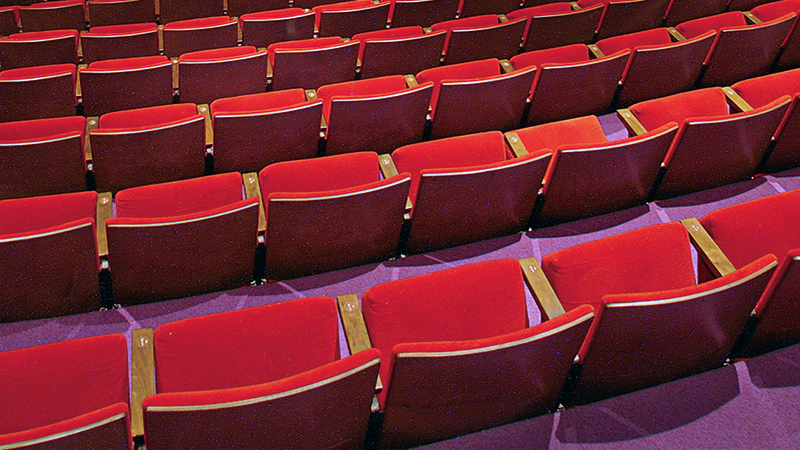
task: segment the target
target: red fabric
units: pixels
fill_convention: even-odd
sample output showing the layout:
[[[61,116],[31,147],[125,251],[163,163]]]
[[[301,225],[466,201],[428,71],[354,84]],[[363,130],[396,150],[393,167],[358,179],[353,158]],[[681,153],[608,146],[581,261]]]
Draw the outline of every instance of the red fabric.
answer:
[[[84,5],[84,0],[63,0],[61,1],[54,1],[32,4],[34,5],[26,6],[22,7],[22,9],[54,9],[74,5]]]
[[[293,17],[305,14],[305,10],[302,8],[286,8],[277,10],[263,11],[245,14],[240,17],[240,22],[251,20],[256,21],[270,19],[280,19]]]
[[[421,26],[410,26],[406,27],[393,28],[382,30],[378,30],[357,34],[352,37],[352,40],[358,40],[363,41],[367,39],[396,39],[408,37],[420,36],[424,34],[424,32]]]
[[[108,36],[118,36],[130,34],[136,34],[151,31],[156,31],[158,28],[156,23],[138,23],[136,24],[128,24],[101,26],[91,27],[90,31],[85,32],[81,34],[82,36],[86,35],[93,36],[103,35]],[[94,0],[98,2],[102,0]]]
[[[604,144],[608,142],[598,119],[594,116],[586,116],[578,118],[549,123],[521,129],[514,131],[530,153],[545,149],[555,150],[564,145],[597,144]]]
[[[240,173],[228,173],[178,181],[137,187],[123,190],[117,193],[115,198],[116,204],[116,217],[142,217],[152,218],[159,217],[180,216],[202,212],[230,205],[242,200],[242,179]]]
[[[85,132],[86,122],[85,117],[77,116],[72,117],[52,118],[0,123],[0,142],[7,143],[14,142],[18,142],[22,143],[44,139],[55,139],[61,137],[78,134],[83,136]]]
[[[681,124],[686,120],[692,118],[702,118],[727,115],[729,112],[726,97],[722,88],[714,87],[681,93],[670,96],[643,102],[632,105],[629,109],[647,130],[652,130],[670,122]]]
[[[407,145],[394,151],[391,156],[399,173],[406,172],[412,174],[412,182],[408,197],[415,202],[422,170],[430,169],[461,168],[484,165],[506,160],[506,148],[503,134],[497,131],[453,137]]]
[[[336,301],[329,297],[314,297],[293,300],[252,308],[192,318],[161,325],[155,331],[156,391],[160,393],[195,391],[234,388],[272,382],[314,369],[337,360],[339,356],[338,317]]]
[[[117,404],[93,411],[67,420],[37,428],[8,434],[0,434],[0,445],[9,445],[39,439],[47,439],[49,444],[61,448],[70,448],[73,444],[72,440],[76,440],[80,448],[103,448],[109,450],[115,449],[120,450],[133,448],[129,422],[130,414],[128,403],[117,403]],[[89,426],[113,417],[119,414],[124,414],[124,417],[104,426],[96,427],[73,434],[83,427]]]
[[[196,104],[186,103],[159,106],[113,112],[102,115],[99,120],[99,127],[107,129],[126,129],[145,128],[165,125],[176,122],[192,119],[198,117]]]
[[[25,198],[0,201],[0,235],[24,233],[55,227],[71,222],[86,218],[96,219],[97,193],[93,191]]]
[[[606,56],[623,50],[632,50],[638,47],[646,47],[664,45],[673,43],[671,36],[666,28],[657,28],[634,33],[602,39],[595,44]]]
[[[127,340],[120,333],[66,341],[0,353],[0,402],[3,406],[0,410],[0,434],[13,433],[53,424],[120,403],[129,404]]]
[[[573,11],[571,5],[566,2],[556,2],[512,11],[507,14],[506,15],[510,21],[520,17],[524,17],[528,18],[536,16],[543,16],[571,12]]]
[[[432,25],[431,28],[434,32],[444,30],[448,32],[445,40],[444,49],[448,48],[451,35],[453,30],[465,30],[483,28],[498,25],[498,17],[495,15],[479,15],[481,16],[476,16],[440,22]]]
[[[275,51],[284,50],[306,50],[326,48],[340,44],[344,41],[339,37],[325,37],[321,38],[297,40],[293,41],[280,42],[269,45],[267,49],[269,61],[270,65],[274,67]]]
[[[304,160],[286,161],[273,164],[259,172],[259,182],[265,204],[271,193],[285,192],[290,193],[294,192],[299,193],[339,190],[358,186],[378,181],[380,177],[378,161],[378,154],[370,152],[357,152]]]
[[[236,114],[262,112],[279,109],[300,104],[306,102],[305,91],[301,88],[283,90],[218,99],[210,104],[212,119],[215,114]]]
[[[90,63],[87,69],[82,69],[82,71],[90,70],[114,70],[141,69],[159,66],[170,61],[167,57],[162,55],[158,55],[156,56],[149,56],[130,58],[126,58],[103,60],[97,61]]]
[[[360,97],[367,98],[379,95],[389,94],[404,90],[407,87],[404,75],[389,76],[338,83],[322,86],[317,91],[317,95],[323,102],[323,115],[327,121],[330,116],[331,103],[334,98],[349,97]]]
[[[739,268],[767,254],[773,254],[782,260],[791,249],[800,248],[800,195],[800,191],[790,191],[715,210],[699,220],[734,266]]]
[[[321,17],[321,13],[325,11],[351,11],[370,8],[376,5],[372,4],[372,0],[354,0],[338,3],[334,3],[317,6],[311,9],[315,14],[315,26],[319,28]]]
[[[566,63],[581,62],[585,62],[590,60],[588,47],[584,44],[575,44],[566,46],[554,48],[523,53],[513,57],[510,61],[511,65],[517,70],[525,67],[536,66],[541,66],[542,64],[555,63],[561,64]]]
[[[782,1],[779,1],[767,3],[757,6],[750,11],[752,14],[763,22],[771,21],[779,18],[791,13],[795,13],[800,12],[800,2],[791,0],[786,0]]]
[[[215,17],[209,17],[185,20],[171,22],[164,25],[164,30],[183,30],[194,29],[209,28],[237,21],[231,19],[227,16],[217,16]]]
[[[702,35],[708,31],[713,30],[718,33],[724,28],[747,26],[748,23],[743,13],[739,11],[724,13],[692,20],[679,24],[676,28],[683,36],[689,39]]]
[[[525,302],[525,287],[518,261],[511,259],[502,259],[469,265],[381,284],[368,289],[362,296],[362,310],[373,347],[381,350],[382,362],[380,371],[384,386],[382,397],[386,396],[391,368],[389,363],[392,350],[397,344],[418,342],[459,341],[482,339],[503,335],[524,329],[528,324]]]
[[[71,73],[74,82],[77,72],[76,66],[73,64],[56,64],[54,65],[48,65],[28,67],[4,70],[0,72],[0,80],[19,80],[34,79],[43,77],[47,77]]]
[[[604,295],[611,294],[652,292],[682,288],[694,285],[695,280],[688,233],[679,221],[647,227],[575,246],[546,255],[540,264],[565,309],[570,310],[582,304],[591,304],[597,309]]]
[[[435,112],[441,86],[442,82],[449,81],[465,81],[501,75],[499,60],[494,59],[481,60],[444,66],[423,70],[416,75],[417,81],[421,84],[427,82],[434,82],[434,87],[431,99],[431,109]]]
[[[731,86],[751,107],[758,108],[770,103],[782,96],[786,95],[795,96],[800,94],[800,69],[796,69],[753,78],[741,81]]]
[[[51,40],[70,36],[74,37],[76,46],[76,48],[79,35],[77,30],[48,30],[50,31],[27,32],[11,34],[6,38],[12,41],[30,41]]]
[[[257,53],[256,47],[250,46],[242,46],[240,47],[230,47],[197,51],[183,54],[179,58],[179,62],[189,62],[208,61],[232,59],[243,56]]]

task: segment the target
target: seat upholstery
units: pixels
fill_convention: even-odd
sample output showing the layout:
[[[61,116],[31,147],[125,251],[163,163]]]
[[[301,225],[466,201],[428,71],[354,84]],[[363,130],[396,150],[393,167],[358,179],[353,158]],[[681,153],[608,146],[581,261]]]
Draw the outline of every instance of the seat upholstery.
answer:
[[[79,70],[82,92],[82,102],[86,116],[99,116],[110,112],[172,104],[173,98],[172,73],[172,63],[164,56],[148,56],[142,57],[105,60],[92,63],[87,67]]]
[[[272,74],[271,85],[273,90],[280,90],[301,87],[305,89],[316,89],[323,85],[353,80],[356,76],[356,66],[359,43],[355,41],[345,42],[339,37],[322,38],[275,43],[268,46],[268,56]]]
[[[353,40],[360,42],[359,50],[360,72],[362,78],[370,78],[400,74],[414,74],[426,69],[438,66],[443,52],[446,32],[442,31],[438,32],[424,33],[421,26],[411,26],[361,33],[353,36]]]
[[[137,24],[100,26],[94,27],[89,31],[81,33],[81,41],[83,61],[86,65],[99,60],[159,55],[159,44],[158,29],[156,23],[135,23]],[[145,0],[133,0],[139,2]]]
[[[529,7],[510,12],[507,16],[511,20],[526,16],[527,22],[523,42],[523,50],[527,52],[537,50],[563,46],[579,43],[587,44],[592,42],[604,10],[604,5],[597,5],[573,11],[569,2],[557,2],[537,6]]]
[[[266,88],[267,55],[265,51],[257,51],[255,47],[249,46],[205,50],[183,54],[178,60],[179,85],[180,99],[182,103],[210,103],[218,98],[222,98],[264,92]]]
[[[75,116],[77,103],[76,90],[77,68],[72,64],[57,64],[53,65],[27,67],[5,70],[0,73],[0,121],[16,121],[68,116]]]

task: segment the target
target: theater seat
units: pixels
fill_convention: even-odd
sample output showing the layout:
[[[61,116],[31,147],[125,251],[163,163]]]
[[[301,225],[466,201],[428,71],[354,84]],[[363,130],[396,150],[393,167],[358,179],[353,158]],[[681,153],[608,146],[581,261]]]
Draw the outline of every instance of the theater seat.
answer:
[[[460,0],[391,0],[391,4],[390,19],[392,28],[397,28],[411,26],[429,26],[435,23],[456,18],[458,11]]]
[[[280,90],[301,87],[305,89],[316,89],[323,85],[328,84],[353,80],[356,76],[356,66],[359,43],[355,41],[344,42],[340,37],[321,38],[284,42],[272,44],[268,47],[268,54],[270,71],[268,75],[272,90]]]
[[[84,65],[101,60],[159,55],[159,37],[158,28],[155,23],[137,23],[135,24],[100,26],[93,27],[90,31],[82,32],[80,36]],[[145,0],[133,0],[137,3]]]
[[[796,15],[794,23],[789,33],[782,44],[782,49],[778,57],[774,70],[785,70],[800,67],[800,45],[797,44],[800,39],[800,31],[797,27],[798,19]],[[780,18],[792,13],[796,14],[800,13],[800,2],[793,0],[784,0],[772,2],[762,4],[753,8],[750,12],[752,16],[763,22],[769,22]]]
[[[100,26],[109,26],[127,24],[139,24],[148,22],[154,23],[156,19],[155,12],[155,5],[153,0],[87,0],[86,5],[91,29]]]
[[[604,5],[603,14],[596,32],[596,39],[602,39],[614,36],[642,31],[658,27],[662,24],[668,8],[672,2],[671,0],[626,0],[622,1],[600,0],[578,0],[578,5],[582,8],[588,8],[600,4]]]
[[[439,66],[446,36],[446,31],[424,33],[422,26],[410,26],[356,34],[352,39],[360,42],[359,50],[360,72],[361,78],[371,78],[383,76],[402,74],[415,74],[426,69]]]
[[[600,4],[585,8],[573,10],[571,4],[566,2],[557,2],[524,8],[510,12],[507,16],[510,20],[525,17],[527,22],[523,40],[523,48],[525,52],[582,43],[587,44],[592,42],[604,10],[604,6]]]
[[[86,29],[85,10],[85,5],[84,0],[60,0],[54,1],[37,3],[27,6],[20,6],[20,21],[22,30],[26,32],[33,32],[51,30],[64,30],[68,29],[80,31]]]
[[[351,37],[357,34],[387,28],[389,17],[390,1],[373,4],[372,0],[357,0],[352,1],[329,4],[314,7],[312,11],[316,13],[316,27],[320,37],[332,36]]]
[[[204,50],[182,54],[178,60],[179,88],[180,99],[182,103],[195,103],[199,104],[208,103],[220,98],[264,92],[266,88],[267,53],[263,51],[257,51],[255,47],[248,46]]]
[[[164,56],[145,56],[147,57],[126,58],[97,61],[78,71],[81,85],[83,112],[88,116],[99,116],[110,112],[172,104],[173,100],[173,64]]]
[[[238,22],[226,16],[218,16],[206,17],[170,22],[163,26],[162,32],[163,46],[163,53],[170,58],[177,58],[186,53],[219,48],[234,47],[238,45]]]
[[[273,43],[297,40],[310,39],[314,38],[315,24],[315,12],[305,11],[301,8],[284,8],[275,10],[250,12],[239,17],[239,25],[242,35],[242,44],[248,46],[267,47]]]
[[[453,64],[489,58],[508,59],[514,56],[519,52],[524,29],[526,25],[526,19],[521,17],[511,21],[500,22],[497,15],[490,14],[441,22],[431,25],[433,31],[447,30],[443,63],[448,64]]]
[[[27,67],[5,70],[0,73],[0,121],[16,121],[68,116],[75,116],[77,103],[76,90],[77,68],[72,64],[57,64],[51,65]]]
[[[25,67],[41,65],[68,64],[78,64],[78,32],[74,30],[52,30],[50,31],[15,33],[10,35],[5,39],[0,39],[0,64],[4,70]]]

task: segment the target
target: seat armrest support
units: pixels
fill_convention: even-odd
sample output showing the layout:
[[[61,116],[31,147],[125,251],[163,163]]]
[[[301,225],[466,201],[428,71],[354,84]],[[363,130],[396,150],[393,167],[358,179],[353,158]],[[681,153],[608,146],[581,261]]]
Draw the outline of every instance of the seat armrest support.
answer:
[[[533,295],[543,315],[549,320],[559,316],[565,313],[565,311],[552,287],[546,277],[535,257],[529,257],[519,261],[527,284]]]
[[[266,233],[266,220],[264,207],[264,203],[260,189],[257,173],[254,172],[250,173],[246,173],[242,175],[246,198],[259,198],[259,223],[258,227],[259,235]]]
[[[131,351],[132,369],[132,385],[131,417],[132,433],[135,437],[144,435],[144,428],[142,402],[146,397],[155,393],[154,380],[155,371],[154,364],[154,359],[153,328],[142,328],[133,330],[132,335]]]
[[[205,144],[207,149],[213,146],[214,139],[212,122],[210,114],[210,108],[208,104],[199,104],[197,107],[197,112],[204,116],[205,134]]]
[[[717,278],[718,277],[728,275],[736,270],[732,264],[724,254],[708,233],[696,218],[690,218],[679,221],[687,228],[691,240],[693,244],[697,249],[700,256]]]
[[[526,147],[517,134],[518,133],[510,132],[504,136],[506,140],[512,151],[517,158],[522,157],[529,154]]]
[[[98,248],[98,253],[100,257],[107,257],[108,253],[108,245],[106,232],[105,221],[113,216],[112,194],[109,191],[104,193],[99,193],[97,200],[97,209],[96,213],[97,219],[96,228]]]
[[[753,109],[736,91],[729,87],[724,87],[723,90],[728,100],[732,105],[736,111],[740,112],[744,112],[749,111]]]
[[[627,109],[619,109],[617,113],[630,133],[637,136],[644,134],[648,131],[644,127],[632,113]]]
[[[667,29],[672,38],[676,41],[682,41],[687,40],[676,28],[672,27],[668,27]]]

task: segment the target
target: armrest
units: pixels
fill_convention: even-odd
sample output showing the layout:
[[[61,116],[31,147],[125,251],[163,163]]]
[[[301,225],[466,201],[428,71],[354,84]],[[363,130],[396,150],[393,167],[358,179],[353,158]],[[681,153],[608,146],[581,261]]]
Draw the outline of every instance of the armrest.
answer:
[[[205,130],[205,142],[206,148],[212,148],[214,140],[212,122],[210,114],[210,108],[208,104],[199,104],[197,107],[197,113],[204,116]]]
[[[565,313],[565,311],[535,257],[529,257],[519,261],[525,278],[526,283],[531,291],[541,311],[548,320],[555,318]]]
[[[503,59],[501,60],[500,61],[501,68],[503,71],[503,73],[510,73],[514,71],[514,68],[507,59]]]
[[[574,10],[580,10],[581,8],[579,4],[575,1],[571,1],[567,3],[569,3],[573,11]]]
[[[508,144],[511,148],[514,154],[517,158],[530,154],[527,149],[518,136],[516,132],[510,132],[505,134],[505,139]]]
[[[647,131],[644,127],[632,113],[627,109],[621,109],[617,111],[617,112],[620,117],[625,125],[629,132],[635,135],[641,135],[647,132]]]
[[[372,347],[366,327],[357,295],[353,294],[348,294],[336,297],[350,353],[354,354]],[[376,383],[376,391],[381,391],[383,387],[379,376]]]
[[[159,54],[164,54],[164,48],[163,31],[164,25],[160,23],[157,27],[157,33],[159,50]],[[159,13],[159,0],[155,0],[155,4],[156,14],[157,16]]]
[[[693,218],[688,218],[680,221],[688,230],[691,241],[697,249],[700,256],[707,265],[712,271],[716,277],[725,276],[735,271],[735,268],[697,219]]]
[[[87,164],[91,164],[92,159],[91,146],[91,139],[89,139],[89,130],[95,129],[99,127],[99,117],[95,116],[87,117],[86,124],[86,128],[85,135],[86,137],[84,145],[85,158],[87,162]]]
[[[414,75],[404,75],[407,87],[412,88],[420,85],[418,83]]]
[[[398,171],[394,163],[389,154],[383,154],[379,156],[379,164],[381,172],[385,178],[389,178],[398,175]],[[410,198],[407,198],[406,203],[406,212],[409,212],[413,207]]]
[[[178,59],[176,58],[171,58],[172,66],[172,82],[173,90],[175,91],[179,89],[179,70]]]
[[[96,229],[98,248],[98,253],[100,257],[106,257],[108,254],[108,246],[106,232],[105,221],[113,216],[112,194],[109,192],[98,194],[96,215],[97,217]]]
[[[500,14],[499,13],[498,18],[499,23],[504,23],[509,21],[509,20],[505,14]]]
[[[729,87],[725,87],[723,90],[728,100],[733,106],[736,111],[740,112],[744,112],[749,111],[753,109],[736,91]]]
[[[677,28],[672,27],[668,27],[667,29],[672,38],[676,41],[683,41],[687,39],[676,29]]]
[[[132,433],[135,437],[144,435],[144,431],[142,402],[146,397],[155,393],[154,382],[155,369],[154,364],[153,329],[150,328],[137,329],[132,331],[131,355],[132,367],[131,388],[132,392],[131,411],[131,423]]]
[[[82,101],[82,95],[81,78],[80,73],[81,75],[81,70],[84,69],[88,68],[88,64],[79,64],[77,67],[77,74],[75,90],[76,97]],[[81,56],[82,58],[82,53]]]
[[[762,21],[750,12],[748,11],[744,11],[743,13],[747,20],[751,22],[753,24],[759,24],[763,23]]]
[[[247,198],[259,198],[259,223],[258,228],[260,236],[266,232],[266,222],[263,198],[260,189],[257,173],[252,172],[243,174],[243,181],[245,192]]]
[[[589,44],[588,47],[590,51],[595,58],[596,59],[598,59],[602,58],[606,56],[599,47],[598,47],[594,44]]]
[[[426,34],[432,33],[433,31],[431,27],[423,27],[423,33]]]

